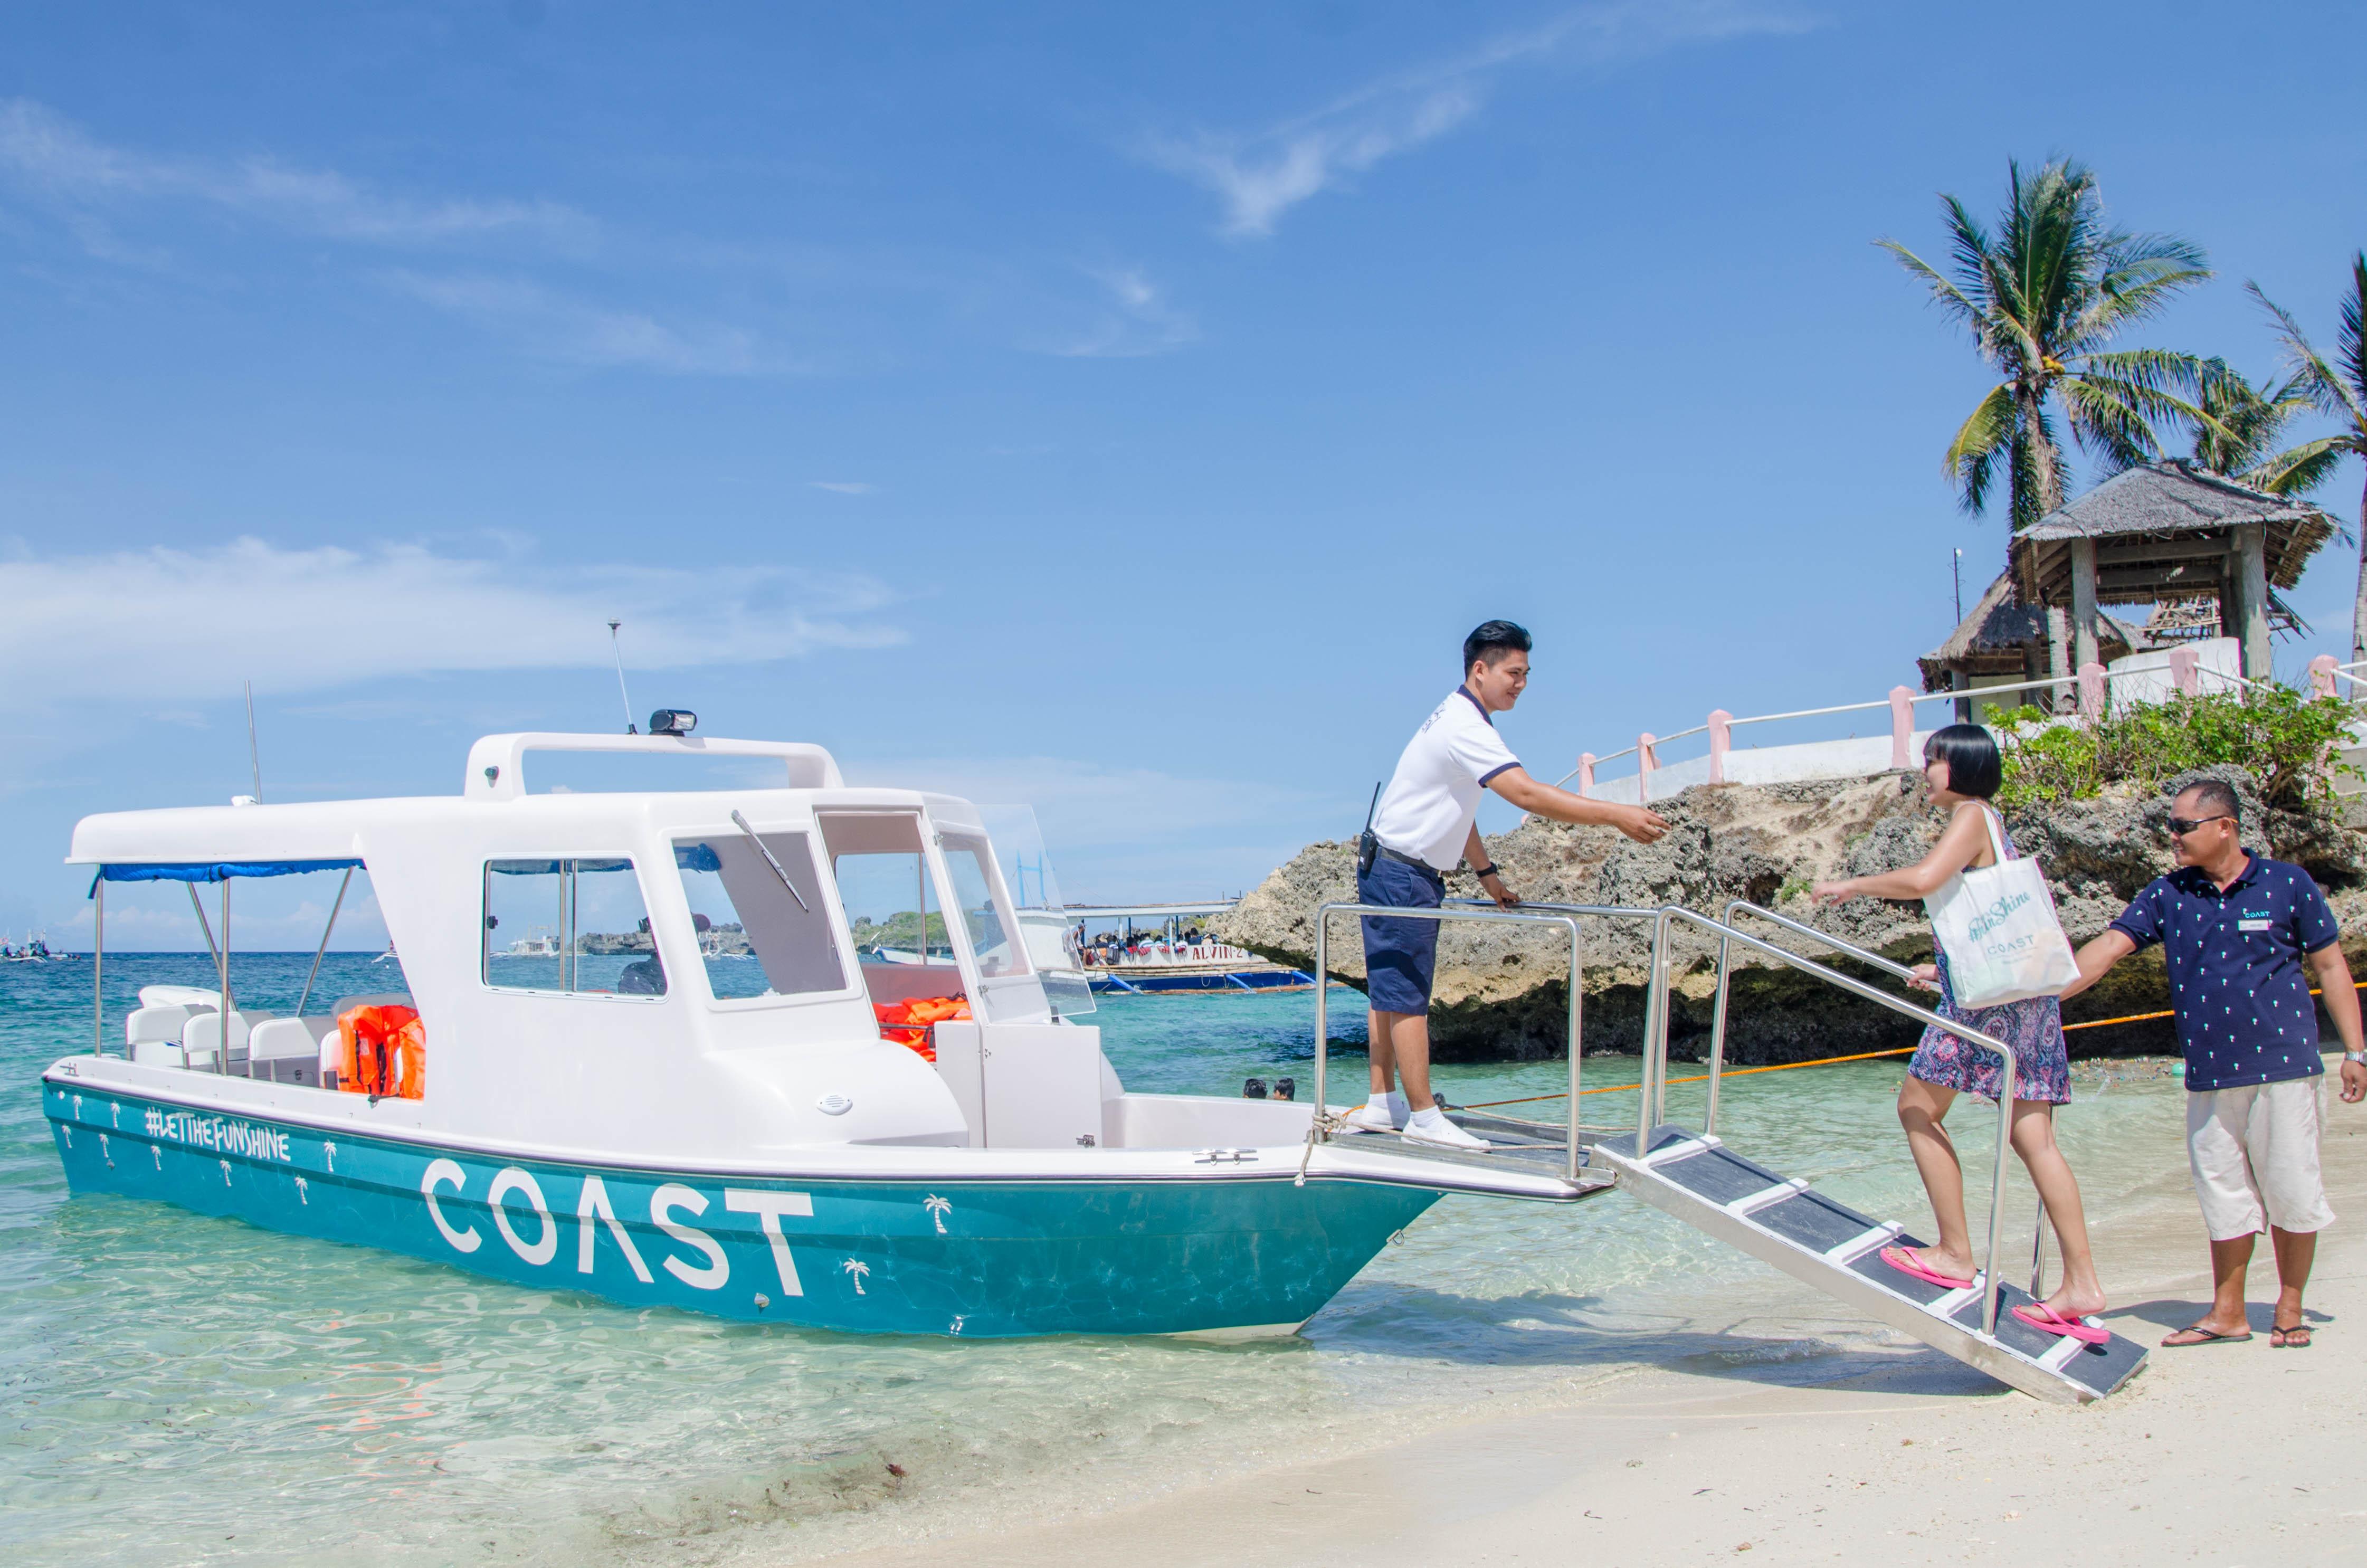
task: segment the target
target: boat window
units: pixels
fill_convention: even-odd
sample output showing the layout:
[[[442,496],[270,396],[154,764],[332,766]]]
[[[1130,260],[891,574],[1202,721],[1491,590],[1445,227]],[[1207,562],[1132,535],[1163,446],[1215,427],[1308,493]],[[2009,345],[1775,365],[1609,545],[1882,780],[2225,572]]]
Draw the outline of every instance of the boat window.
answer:
[[[953,966],[955,960],[942,911],[923,857],[917,818],[905,814],[833,814],[820,819],[840,896],[862,961]]]
[[[991,852],[986,839],[948,832],[940,839],[959,913],[982,978],[1024,973],[1027,968],[1024,949],[1013,939],[1014,924],[994,877]]]
[[[674,843],[674,857],[693,917],[710,991],[719,1001],[843,991],[846,984],[844,968],[806,832],[761,833],[763,853],[744,832],[729,831]]]
[[[498,859],[486,863],[482,958],[484,983],[499,988],[570,994],[653,996],[665,994],[667,984],[632,863],[628,858]]]

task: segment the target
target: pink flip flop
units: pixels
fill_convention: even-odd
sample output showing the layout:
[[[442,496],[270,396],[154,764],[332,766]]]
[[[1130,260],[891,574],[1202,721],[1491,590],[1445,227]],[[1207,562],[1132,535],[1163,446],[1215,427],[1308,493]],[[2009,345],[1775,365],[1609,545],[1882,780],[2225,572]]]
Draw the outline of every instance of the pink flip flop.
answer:
[[[2052,1335],[2072,1338],[2090,1345],[2101,1345],[2109,1342],[2110,1332],[2079,1320],[2064,1317],[2041,1301],[2029,1307],[2016,1306],[2010,1309],[2013,1316],[2033,1329]]]
[[[1966,1289],[1972,1286],[1973,1280],[1942,1275],[1921,1265],[1908,1249],[1897,1246],[1885,1246],[1879,1255],[1883,1262],[1900,1272],[1925,1282],[1949,1290]]]

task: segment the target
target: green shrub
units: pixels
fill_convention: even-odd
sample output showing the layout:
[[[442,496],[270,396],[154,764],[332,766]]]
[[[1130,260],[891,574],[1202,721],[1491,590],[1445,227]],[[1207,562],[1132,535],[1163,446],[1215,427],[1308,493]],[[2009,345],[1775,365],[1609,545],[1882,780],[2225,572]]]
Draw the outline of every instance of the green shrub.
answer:
[[[1993,723],[2003,752],[2004,781],[1997,801],[2008,809],[2095,796],[2109,783],[2153,785],[2191,769],[2233,763],[2252,772],[2268,804],[2291,808],[2330,800],[2336,777],[2367,777],[2334,756],[2359,713],[2358,704],[2329,698],[2307,698],[2280,684],[2241,693],[2175,694],[2163,702],[2140,705],[2090,724],[2057,717],[2028,705],[1997,715]]]

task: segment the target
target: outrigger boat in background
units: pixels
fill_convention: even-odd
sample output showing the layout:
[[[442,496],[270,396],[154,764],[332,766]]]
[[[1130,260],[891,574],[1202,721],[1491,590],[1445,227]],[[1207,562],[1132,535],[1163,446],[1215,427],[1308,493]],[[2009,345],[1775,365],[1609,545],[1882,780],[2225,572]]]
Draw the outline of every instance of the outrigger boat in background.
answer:
[[[1070,906],[1064,913],[1080,931],[1086,923],[1116,923],[1119,928],[1100,941],[1071,940],[1088,983],[1093,992],[1143,994],[1296,991],[1312,987],[1314,978],[1305,971],[1272,962],[1252,952],[1188,929],[1186,919],[1230,909],[1237,899],[1203,903],[1172,903],[1128,906]],[[1155,935],[1142,934],[1136,924],[1156,920]]]
[[[2010,1314],[2029,1300],[1997,1274],[2007,1147],[2000,1118],[1986,1270],[1970,1288],[1942,1291],[1881,1264],[1885,1245],[1920,1243],[1728,1149],[1716,1132],[1730,955],[1747,949],[2004,1054],[2004,1043],[1736,927],[1749,915],[1903,979],[1901,967],[1768,912],[1535,905],[1393,912],[1329,904],[1317,914],[1319,974],[1334,921],[1365,913],[1549,927],[1569,941],[1569,1117],[1562,1126],[1458,1111],[1453,1119],[1492,1145],[1470,1153],[1349,1128],[1327,1101],[1327,988],[1316,985],[1313,1102],[1128,1093],[1077,1010],[1091,1004],[1032,953],[978,807],[941,793],[847,787],[826,750],[795,743],[518,733],[477,741],[459,796],[147,811],[84,818],[69,860],[95,868],[95,979],[104,983],[105,889],[114,881],[182,881],[221,885],[216,989],[148,987],[114,1038],[96,1004],[93,1047],[45,1072],[43,1103],[73,1190],[152,1198],[296,1233],[396,1250],[530,1286],[829,1329],[963,1335],[1287,1333],[1319,1310],[1396,1233],[1447,1192],[1573,1204],[1618,1187],[2021,1389],[2064,1401],[2110,1393],[2145,1357],[2116,1335],[2097,1346],[2040,1333]],[[234,880],[342,870],[323,952],[355,872],[368,875],[409,990],[345,999],[276,1018],[238,1005],[226,929]],[[1631,1131],[1580,1123],[1580,920],[1644,919],[1655,926],[1638,1119]],[[773,758],[780,787],[715,791],[528,794],[528,757],[559,751]],[[1698,1133],[1666,1119],[1670,936],[1682,924],[1712,933],[1720,957],[1706,1117]],[[904,913],[944,922],[951,960],[859,962],[851,933]],[[703,956],[701,928],[741,928],[754,964]],[[548,920],[559,950],[513,952],[515,931]]]

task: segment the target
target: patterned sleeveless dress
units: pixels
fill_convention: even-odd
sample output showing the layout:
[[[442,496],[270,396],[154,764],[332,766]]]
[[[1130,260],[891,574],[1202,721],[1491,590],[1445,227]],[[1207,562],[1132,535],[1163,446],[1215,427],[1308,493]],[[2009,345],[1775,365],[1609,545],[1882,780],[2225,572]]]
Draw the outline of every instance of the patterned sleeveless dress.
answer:
[[[1987,1008],[1963,1008],[1955,1001],[1946,954],[1934,943],[1942,998],[1932,1011],[1997,1038],[2014,1049],[2016,1063],[2015,1098],[2059,1104],[2069,1102],[2067,1051],[2061,1023],[2059,999],[2051,996],[2032,998]],[[1996,1052],[1976,1046],[1944,1030],[1928,1025],[1907,1069],[1911,1076],[1932,1085],[1996,1100],[2004,1062]],[[1999,827],[2008,858],[2018,858],[2010,838]]]

